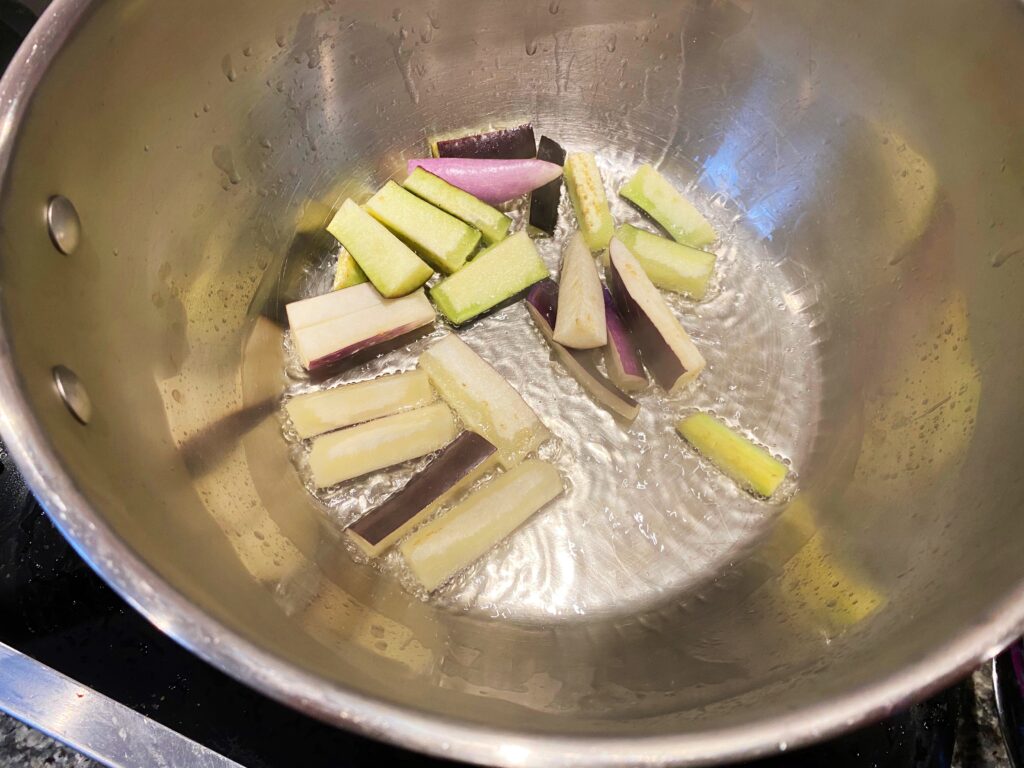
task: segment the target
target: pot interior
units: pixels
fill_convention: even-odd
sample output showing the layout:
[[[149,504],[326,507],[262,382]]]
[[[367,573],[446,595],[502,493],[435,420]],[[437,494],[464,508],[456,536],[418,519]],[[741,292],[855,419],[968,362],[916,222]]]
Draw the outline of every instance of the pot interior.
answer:
[[[756,727],[798,712],[807,726],[774,734],[810,738],[826,703],[891,682],[885,705],[993,650],[1024,614],[1021,586],[1024,331],[1019,300],[1024,288],[1024,109],[1017,76],[1024,70],[1024,15],[1012,1],[825,4],[807,1],[585,2],[381,4],[314,0],[112,2],[57,2],[48,20],[81,14],[65,42],[41,46],[52,61],[15,129],[0,205],[0,308],[11,383],[1,422],[38,485],[64,472],[91,509],[50,501],[52,514],[98,569],[173,634],[263,689],[337,722],[361,721],[367,700],[399,707],[400,715],[359,725],[421,747],[507,762],[494,745],[445,731],[415,735],[402,712],[545,737],[658,737],[661,758],[706,759],[693,745],[710,733],[740,734],[720,754],[765,747],[770,736]],[[466,335],[518,387],[558,435],[572,485],[569,495],[434,600],[413,596],[389,574],[353,561],[340,539],[344,500],[327,507],[304,488],[282,434],[279,395],[304,384],[287,375],[281,305],[324,284],[336,249],[323,227],[344,198],[364,199],[440,133],[527,121],[572,149],[597,153],[612,193],[631,168],[648,161],[685,189],[722,231],[717,282],[707,301],[676,305],[711,366],[699,385],[626,430],[596,409],[549,360],[520,306],[470,328]],[[744,425],[791,461],[797,480],[782,503],[753,502],[690,454],[672,432],[668,415],[709,408]],[[73,201],[83,225],[80,246],[66,257],[51,245],[43,211],[56,193]],[[93,402],[90,424],[79,425],[53,392],[53,366],[73,369]],[[535,740],[536,761],[571,760],[565,741]],[[346,376],[410,365],[416,345]],[[234,638],[240,636],[278,661],[263,668]],[[212,624],[189,620],[171,594],[198,606]],[[560,243],[544,242],[541,253],[556,266]],[[619,220],[640,220],[635,211],[615,202]]]

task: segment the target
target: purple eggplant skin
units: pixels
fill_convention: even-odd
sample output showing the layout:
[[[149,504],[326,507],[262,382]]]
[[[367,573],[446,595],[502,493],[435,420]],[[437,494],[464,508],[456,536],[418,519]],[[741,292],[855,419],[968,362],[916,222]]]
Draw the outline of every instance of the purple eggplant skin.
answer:
[[[325,356],[309,361],[309,372],[316,372],[337,364],[345,359],[363,351],[392,340],[421,328],[422,323],[411,323],[403,326],[398,326],[378,335],[335,351]]]
[[[537,156],[537,146],[532,124],[525,124],[512,128],[501,129],[485,133],[451,139],[439,140],[435,143],[436,156],[442,158],[511,159],[529,159]]]
[[[560,165],[564,165],[567,154],[566,150],[558,143],[546,136],[541,136],[537,153],[537,158]]]
[[[557,223],[563,183],[560,177],[531,192],[531,198],[529,220],[530,225],[550,235],[554,233]],[[542,136],[540,140],[537,158],[560,166],[564,165],[566,154],[565,148],[546,136]]]
[[[625,391],[635,391],[645,388],[648,382],[646,373],[630,334],[608,288],[603,286],[608,343],[606,347],[605,362],[611,379],[617,386]]]
[[[407,166],[408,173],[420,167],[481,200],[491,205],[498,205],[528,193],[562,176],[562,168],[556,164],[534,159],[515,159],[421,158],[409,160]]]
[[[557,318],[558,287],[554,280],[547,278],[533,285],[527,295],[526,300],[540,315],[553,332]]]
[[[486,439],[472,431],[465,431],[449,444],[422,470],[411,478],[403,488],[390,496],[379,506],[352,524],[347,530],[359,536],[371,546],[377,546],[417,515],[426,507],[434,503],[468,475],[494,456],[497,449]]]
[[[688,373],[677,356],[673,352],[657,328],[631,296],[612,261],[609,266],[608,274],[614,303],[624,320],[632,338],[642,352],[644,362],[660,386],[667,391],[671,390],[679,378]]]
[[[527,294],[527,308],[534,322],[554,352],[557,359],[599,404],[628,421],[633,421],[639,413],[639,403],[617,387],[597,369],[592,360],[592,356],[586,352],[567,348],[554,340],[553,331],[557,317],[558,285],[549,278],[534,285]]]

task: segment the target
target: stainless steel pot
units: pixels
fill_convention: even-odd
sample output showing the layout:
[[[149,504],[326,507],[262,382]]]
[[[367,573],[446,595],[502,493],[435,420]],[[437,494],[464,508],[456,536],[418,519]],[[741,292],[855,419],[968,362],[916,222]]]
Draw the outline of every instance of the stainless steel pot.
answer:
[[[1024,260],[1024,12],[1016,2],[750,0],[370,3],[359,0],[175,0],[56,0],[0,84],[0,431],[50,515],[97,571],[161,629],[234,676],[317,717],[422,751],[502,765],[703,764],[787,749],[882,715],[987,659],[1024,626],[1023,514]],[[780,397],[773,382],[754,377],[748,396],[779,423],[799,401],[799,492],[790,504],[750,523],[722,559],[679,586],[610,610],[526,620],[432,607],[348,558],[333,526],[296,479],[272,412],[281,387],[281,329],[266,317],[328,250],[317,234],[338,198],[367,190],[400,168],[432,132],[522,116],[572,145],[613,148],[653,162],[728,208],[759,250],[758,268],[786,277],[778,305],[808,332],[809,385]],[[783,354],[772,335],[751,340]],[[664,559],[639,563],[656,574]]]

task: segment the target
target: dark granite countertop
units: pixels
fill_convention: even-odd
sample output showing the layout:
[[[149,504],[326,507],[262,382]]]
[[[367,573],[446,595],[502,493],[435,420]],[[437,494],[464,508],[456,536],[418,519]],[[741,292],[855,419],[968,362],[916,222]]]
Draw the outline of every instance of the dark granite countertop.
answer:
[[[71,750],[38,731],[28,727],[0,712],[0,766],[7,768],[99,768],[99,764]]]

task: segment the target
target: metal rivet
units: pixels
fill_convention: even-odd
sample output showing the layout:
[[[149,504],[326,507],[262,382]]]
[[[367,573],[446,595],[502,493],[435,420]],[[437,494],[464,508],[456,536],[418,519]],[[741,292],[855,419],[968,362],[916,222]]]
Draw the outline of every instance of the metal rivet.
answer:
[[[54,245],[64,254],[71,255],[78,247],[81,237],[81,223],[77,211],[69,199],[60,195],[56,195],[49,200],[46,215],[49,234]]]
[[[74,372],[63,365],[58,365],[53,368],[53,377],[57,392],[73,416],[84,425],[88,424],[91,418],[92,407],[90,398],[84,387]]]

